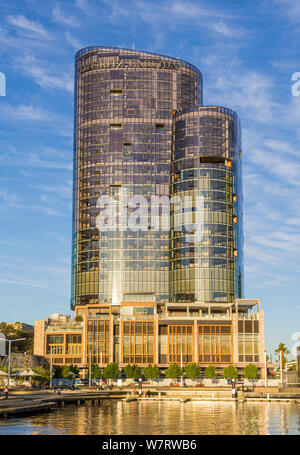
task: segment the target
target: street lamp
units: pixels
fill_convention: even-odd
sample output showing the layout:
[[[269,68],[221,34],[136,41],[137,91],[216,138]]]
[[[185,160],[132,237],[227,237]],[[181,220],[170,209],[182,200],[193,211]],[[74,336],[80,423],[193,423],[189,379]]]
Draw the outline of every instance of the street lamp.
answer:
[[[264,351],[264,355],[265,371],[265,387],[269,386],[268,385],[268,376],[267,361],[267,357],[266,350]]]
[[[181,370],[183,367],[183,355],[181,350]],[[181,386],[183,386],[183,373],[182,371],[181,380]]]
[[[11,343],[14,342],[24,340],[27,338],[11,339],[11,340],[4,338],[0,338],[0,339],[8,342],[9,344],[8,364],[8,387],[10,384],[10,372],[11,354]]]
[[[91,387],[91,358],[92,352],[96,352],[98,351],[97,348],[93,348],[93,350],[90,346],[89,353],[89,387]],[[102,380],[102,354],[108,352],[105,350],[100,352],[100,377]]]
[[[100,354],[100,374],[101,384],[102,382],[102,357],[103,353],[104,353],[108,352],[105,350],[103,351],[101,351]]]
[[[53,379],[53,347],[51,344],[50,357],[50,389],[52,389]]]

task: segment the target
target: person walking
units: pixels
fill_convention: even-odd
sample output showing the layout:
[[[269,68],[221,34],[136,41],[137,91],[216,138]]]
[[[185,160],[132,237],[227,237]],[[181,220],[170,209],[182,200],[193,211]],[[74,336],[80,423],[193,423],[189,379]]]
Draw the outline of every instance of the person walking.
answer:
[[[8,400],[8,396],[9,390],[7,386],[6,386],[4,390],[6,400],[7,398]]]
[[[61,395],[61,391],[60,387],[58,387],[57,392],[60,397]]]

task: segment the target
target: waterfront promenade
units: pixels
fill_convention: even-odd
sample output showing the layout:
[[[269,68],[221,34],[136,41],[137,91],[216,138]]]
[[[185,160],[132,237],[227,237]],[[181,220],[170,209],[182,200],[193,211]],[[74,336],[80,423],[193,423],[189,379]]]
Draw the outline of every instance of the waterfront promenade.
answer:
[[[297,392],[281,392],[268,389],[253,392],[238,392],[235,398],[232,397],[231,388],[212,388],[208,389],[198,388],[190,389],[178,387],[174,388],[166,387],[164,388],[144,388],[142,395],[134,393],[132,388],[128,388],[111,390],[91,391],[87,389],[73,391],[63,390],[60,395],[56,391],[47,390],[31,391],[33,390],[12,391],[6,400],[4,396],[0,396],[0,418],[5,418],[11,416],[30,414],[41,412],[48,412],[53,411],[58,408],[70,404],[76,404],[79,406],[83,404],[100,405],[103,400],[121,400],[125,402],[137,401],[150,402],[160,401],[164,402],[173,401],[187,402],[191,401],[245,402],[285,402],[300,403],[300,390]]]

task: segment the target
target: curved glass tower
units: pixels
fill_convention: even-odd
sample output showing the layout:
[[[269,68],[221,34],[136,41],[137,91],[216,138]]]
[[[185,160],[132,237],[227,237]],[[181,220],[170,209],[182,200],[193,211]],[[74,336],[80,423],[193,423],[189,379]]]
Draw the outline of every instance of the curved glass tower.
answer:
[[[198,69],[184,61],[162,55],[134,50],[98,46],[81,49],[76,56],[74,182],[72,283],[72,306],[104,303],[117,304],[125,300],[133,301],[154,300],[159,304],[169,302],[169,232],[147,230],[113,230],[99,231],[96,225],[96,219],[99,212],[97,202],[100,196],[109,196],[117,200],[124,191],[129,198],[133,195],[142,195],[149,201],[152,196],[169,196],[173,113],[202,104],[202,76]]]
[[[242,186],[241,165],[241,137],[239,120],[235,112],[229,109],[213,106],[201,106],[177,114],[174,119],[174,133],[173,142],[171,196],[179,196],[182,201],[188,195],[191,199],[190,205],[184,209],[192,212],[194,222],[197,209],[203,211],[202,230],[199,237],[191,235],[177,224],[179,219],[176,215],[176,205],[171,212],[170,301],[175,302],[228,303],[242,297],[243,278]]]

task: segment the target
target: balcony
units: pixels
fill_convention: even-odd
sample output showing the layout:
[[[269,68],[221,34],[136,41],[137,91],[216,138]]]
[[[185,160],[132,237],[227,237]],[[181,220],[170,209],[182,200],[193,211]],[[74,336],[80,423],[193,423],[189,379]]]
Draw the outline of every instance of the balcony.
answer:
[[[238,313],[238,320],[259,320],[259,313],[248,314]]]
[[[154,320],[154,314],[150,315],[149,314],[147,315],[124,315],[120,318],[123,322],[126,321],[143,321]]]
[[[52,332],[62,332],[71,331],[69,332],[78,331],[82,331],[83,329],[83,322],[78,322],[77,324],[74,320],[69,322],[61,323],[52,323],[47,326],[46,331],[47,333]]]
[[[88,314],[88,320],[96,320],[94,319],[100,320],[98,319],[104,320],[108,320],[110,318],[109,314]]]
[[[233,316],[222,313],[217,313],[198,315],[192,315],[189,313],[186,314],[181,316],[176,316],[159,314],[157,318],[162,319],[176,320],[189,319],[201,320],[214,319],[218,319],[218,320],[222,319],[227,320],[231,320]]]

